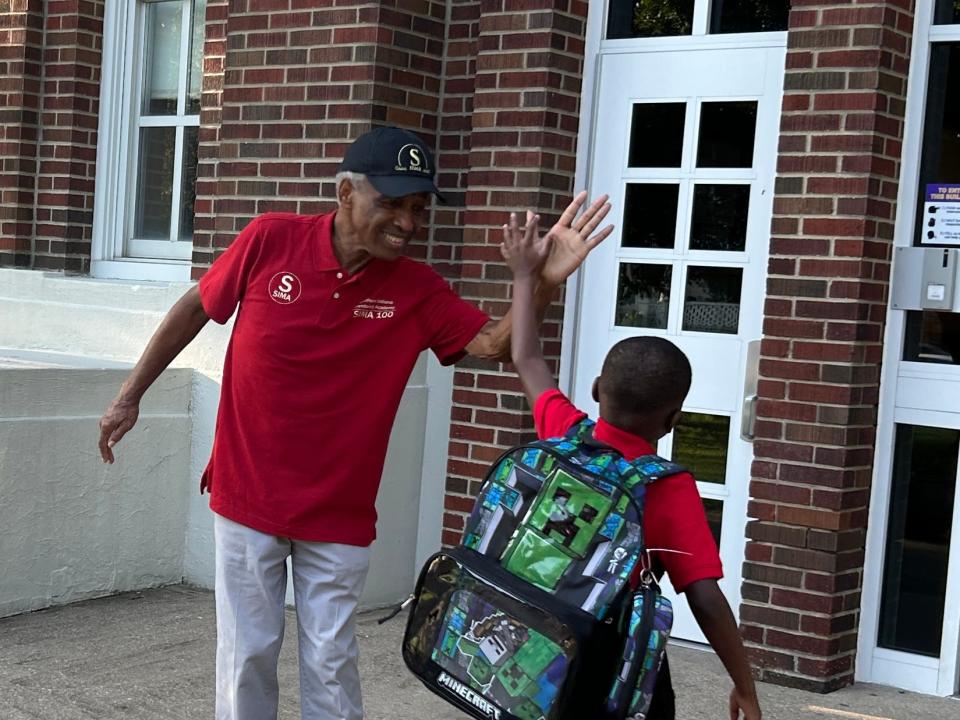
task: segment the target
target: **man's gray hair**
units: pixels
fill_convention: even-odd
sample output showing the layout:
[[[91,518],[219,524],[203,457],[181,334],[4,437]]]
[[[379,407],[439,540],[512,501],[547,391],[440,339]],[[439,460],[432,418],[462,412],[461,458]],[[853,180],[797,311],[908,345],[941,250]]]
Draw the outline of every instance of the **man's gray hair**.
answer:
[[[336,198],[339,206],[340,203],[339,191],[342,181],[349,180],[355,188],[359,188],[368,182],[367,178],[365,174],[351,171],[341,171],[336,174],[335,178]]]

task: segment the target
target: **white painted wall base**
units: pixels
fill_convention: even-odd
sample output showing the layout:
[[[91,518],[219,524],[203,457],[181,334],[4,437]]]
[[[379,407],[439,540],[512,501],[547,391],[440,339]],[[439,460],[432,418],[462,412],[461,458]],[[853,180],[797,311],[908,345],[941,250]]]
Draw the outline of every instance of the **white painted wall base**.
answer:
[[[124,445],[124,464],[112,467],[102,464],[94,440],[97,420],[127,371],[66,366],[66,357],[57,368],[46,362],[21,356],[0,361],[0,515],[0,617],[116,592],[180,582],[183,574],[182,538],[185,532],[185,483],[189,466],[189,446],[182,440],[190,436],[190,370],[171,370],[163,374],[142,409],[138,434]]]
[[[110,281],[25,270],[0,269],[0,349],[9,358],[7,365],[114,367],[113,375],[96,375],[104,384],[89,400],[59,445],[38,436],[32,446],[19,436],[0,437],[0,454],[13,443],[24,443],[18,483],[29,488],[45,482],[56,488],[79,461],[96,465],[87,469],[104,490],[150,480],[151,491],[131,494],[121,488],[118,498],[142,503],[134,514],[144,534],[160,533],[164,538],[164,562],[181,564],[165,583],[183,580],[204,587],[213,587],[213,525],[207,497],[199,494],[199,478],[210,455],[222,373],[222,361],[232,327],[210,323],[171,366],[184,371],[174,375],[188,404],[181,423],[164,426],[140,423],[116,448],[117,464],[103,467],[96,455],[97,420],[170,306],[191,286],[187,283]],[[389,446],[386,468],[377,503],[380,518],[363,605],[374,608],[401,600],[412,590],[420,560],[439,546],[452,371],[425,355],[417,364],[404,394]],[[40,565],[17,565],[17,575],[32,574],[22,581],[35,585],[49,582],[47,559],[58,556],[56,542],[69,543],[88,523],[109,522],[111,517],[97,515],[97,507],[69,509],[75,498],[69,494],[48,505],[48,519],[34,518],[38,524],[55,524],[63,514],[72,514],[73,531],[44,546],[33,543],[23,529],[8,531],[0,517],[0,554],[34,552]],[[0,455],[0,495],[4,511],[17,514],[29,500],[21,493],[10,503],[4,487],[10,476]],[[62,403],[75,403],[74,386],[84,396],[82,386],[65,385],[48,401],[50,413],[63,415]],[[43,393],[43,382],[20,375],[14,382],[28,405]],[[94,571],[78,567],[77,571],[60,574],[80,589]],[[144,397],[144,408],[159,402],[164,390],[154,387]],[[178,461],[162,463],[158,455],[174,454]],[[67,590],[53,602],[75,599]],[[169,511],[178,522],[157,519]],[[173,446],[156,444],[161,433]],[[0,577],[11,577],[0,563]]]

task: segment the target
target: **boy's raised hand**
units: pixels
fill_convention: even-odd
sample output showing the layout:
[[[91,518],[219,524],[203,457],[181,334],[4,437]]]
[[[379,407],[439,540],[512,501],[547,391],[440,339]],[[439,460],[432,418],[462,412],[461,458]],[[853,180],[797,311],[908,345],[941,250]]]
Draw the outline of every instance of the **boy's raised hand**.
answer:
[[[501,254],[515,277],[527,277],[537,275],[550,253],[551,240],[549,234],[540,237],[538,230],[540,217],[527,210],[526,224],[523,228],[519,227],[516,213],[511,213],[509,223],[503,226],[503,241],[501,245]]]

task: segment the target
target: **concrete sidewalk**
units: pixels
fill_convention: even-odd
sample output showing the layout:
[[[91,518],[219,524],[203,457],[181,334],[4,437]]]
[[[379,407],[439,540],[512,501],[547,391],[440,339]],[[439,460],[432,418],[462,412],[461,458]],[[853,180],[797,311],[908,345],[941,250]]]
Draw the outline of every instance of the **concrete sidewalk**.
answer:
[[[200,720],[213,717],[213,679],[215,628],[212,593],[183,586],[175,586],[158,590],[124,594],[0,620],[0,720],[168,720]],[[760,689],[765,720],[960,720],[960,700],[932,698],[877,686],[859,685],[826,696],[763,684]],[[398,649],[404,623],[402,617],[381,626],[375,622],[380,613],[364,614],[360,621],[361,667],[365,692],[366,717],[372,720],[461,720],[464,716],[426,690],[404,667]],[[678,695],[679,720],[725,720],[729,681],[714,654],[686,647],[672,647],[671,662]],[[287,641],[281,655],[281,720],[298,720],[295,617],[288,613]]]

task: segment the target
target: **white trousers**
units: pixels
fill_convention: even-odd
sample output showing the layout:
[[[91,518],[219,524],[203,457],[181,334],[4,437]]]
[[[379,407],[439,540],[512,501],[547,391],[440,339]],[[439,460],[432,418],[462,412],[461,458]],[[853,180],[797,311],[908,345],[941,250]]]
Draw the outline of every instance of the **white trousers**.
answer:
[[[306,542],[265,534],[215,514],[216,575],[215,586],[217,620],[216,720],[276,720],[278,709],[277,663],[284,630],[284,602],[287,582],[286,557],[291,559],[298,627],[301,720],[362,720],[363,713],[358,668],[358,651],[355,633],[355,612],[367,574],[370,548],[332,543]]]

